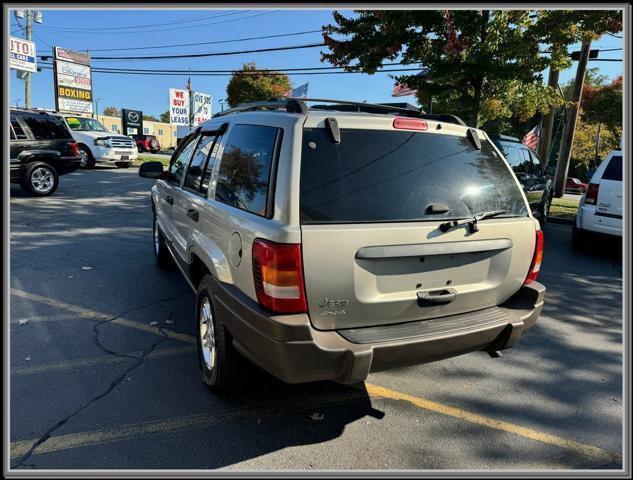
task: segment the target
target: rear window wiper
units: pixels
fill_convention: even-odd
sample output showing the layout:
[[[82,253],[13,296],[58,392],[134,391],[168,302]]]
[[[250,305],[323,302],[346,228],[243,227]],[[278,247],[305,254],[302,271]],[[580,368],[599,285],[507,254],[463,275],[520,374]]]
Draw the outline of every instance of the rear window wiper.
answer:
[[[452,220],[441,224],[439,228],[443,233],[454,227],[460,226],[468,224],[470,233],[474,233],[480,230],[477,225],[477,221],[507,213],[507,210],[494,210],[492,211],[484,212],[471,217],[466,218],[458,220]]]

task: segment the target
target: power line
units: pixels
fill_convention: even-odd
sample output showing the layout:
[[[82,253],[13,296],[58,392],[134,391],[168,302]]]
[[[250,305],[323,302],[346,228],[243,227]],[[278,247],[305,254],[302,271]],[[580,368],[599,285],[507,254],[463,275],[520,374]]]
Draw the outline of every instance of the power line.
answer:
[[[109,30],[122,30],[142,28],[150,28],[160,26],[179,24],[195,22],[205,20],[211,18],[215,18],[239,14],[240,13],[248,12],[250,10],[241,10],[232,12],[219,14],[213,14],[186,20],[181,20],[159,23],[130,26],[116,27],[99,27],[100,31]],[[92,32],[95,28],[85,28],[57,26],[44,26],[47,28],[53,30],[58,30],[82,32]]]
[[[313,44],[308,44],[279,47],[273,47],[261,49],[256,49],[237,51],[214,52],[206,53],[195,53],[171,55],[143,56],[103,57],[96,56],[91,58],[93,60],[150,60],[165,59],[188,58],[195,58],[217,56],[237,55],[238,54],[267,52],[276,51],[292,50],[310,48],[325,46],[325,43],[315,43]],[[46,59],[50,57],[50,55],[40,55],[39,58]]]
[[[125,72],[96,69],[92,69],[92,73],[100,73],[124,75],[135,75],[158,76],[178,76],[189,75],[189,72],[159,73],[150,73],[135,71],[129,71]],[[365,72],[357,71],[326,71],[324,72],[321,71],[317,72],[293,72],[287,73],[288,76],[305,75],[325,75],[348,74],[365,74]],[[393,69],[386,69],[378,70],[374,73],[393,72],[420,71],[419,67],[415,68]],[[234,73],[193,73],[192,71],[191,76],[230,76]],[[249,75],[256,76],[265,76],[271,73],[255,73]],[[52,67],[48,66],[42,66],[38,68],[48,70],[52,70]]]
[[[130,47],[106,49],[86,49],[91,52],[104,51],[118,51],[154,49],[168,48],[172,48],[186,46],[191,46],[206,45],[237,42],[254,40],[276,38],[301,35],[319,32],[322,32],[321,28],[316,30],[310,30],[306,31],[272,35],[253,37],[249,37],[236,39],[207,42],[203,42],[180,44],[136,47]]]
[[[236,72],[248,74],[255,73],[268,74],[282,72],[312,71],[325,70],[338,70],[344,68],[335,66],[326,66],[322,67],[305,67],[283,68],[272,68],[248,70],[246,71],[237,69],[217,70],[188,70],[178,69],[174,70],[164,69],[142,69],[126,68],[104,67],[95,67],[96,70],[105,70],[113,72],[123,72],[158,73],[177,73],[181,74],[196,73],[227,73],[231,74]],[[416,63],[394,62],[392,63],[384,63],[380,65],[381,67],[390,66],[413,65]],[[52,62],[40,63],[40,64],[52,66]]]
[[[274,11],[265,12],[243,17],[197,25],[187,27],[189,30],[214,25],[244,20],[256,17],[278,13],[279,9]],[[125,34],[156,33],[176,30],[180,30],[184,27],[178,27],[174,28],[149,30],[121,31],[117,32],[117,34]],[[56,33],[67,33],[71,34],[88,33],[85,31],[75,31],[59,27],[45,27],[59,29]],[[94,29],[89,31],[90,34],[105,34],[110,35],[113,33],[109,31],[102,31],[96,27]]]

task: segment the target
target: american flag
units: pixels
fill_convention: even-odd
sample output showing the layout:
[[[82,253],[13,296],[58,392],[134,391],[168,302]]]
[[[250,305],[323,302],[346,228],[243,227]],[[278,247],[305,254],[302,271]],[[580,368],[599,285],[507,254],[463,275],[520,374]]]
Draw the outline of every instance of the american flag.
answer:
[[[406,86],[402,84],[395,84],[392,94],[392,97],[398,97],[412,95],[416,95],[417,91]],[[426,76],[429,72],[429,68],[422,68],[421,71],[416,74],[416,76]]]
[[[417,91],[410,88],[404,85],[400,84],[396,84],[394,88],[392,93],[392,97],[399,97],[404,96],[415,95]]]
[[[308,87],[308,83],[306,83],[302,85],[285,93],[283,96],[288,97],[307,97]]]
[[[541,126],[537,125],[524,136],[521,142],[526,145],[529,149],[535,150],[538,144],[540,136]]]

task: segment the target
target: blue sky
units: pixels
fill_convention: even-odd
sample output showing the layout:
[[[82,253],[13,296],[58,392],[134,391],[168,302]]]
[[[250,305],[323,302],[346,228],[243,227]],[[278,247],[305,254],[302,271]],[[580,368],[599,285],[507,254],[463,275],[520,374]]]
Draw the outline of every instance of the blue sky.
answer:
[[[38,55],[50,54],[52,45],[78,50],[90,50],[204,42],[314,30],[332,21],[331,10],[203,10],[43,10],[43,24],[33,24],[33,39],[36,43]],[[186,76],[150,76],[95,73],[93,77],[93,92],[101,111],[107,106],[134,109],[156,116],[168,109],[168,88],[185,88]],[[239,69],[244,62],[255,62],[259,68],[286,68],[327,66],[319,61],[322,47],[306,49],[203,58],[138,61],[93,61],[92,65],[122,68],[173,69]],[[371,76],[362,74],[330,75],[295,75],[290,77],[294,87],[309,81],[309,97],[336,98],[374,102],[403,101],[416,102],[414,97],[391,97],[394,81],[387,73],[379,73]],[[92,52],[92,56],[156,55],[255,49],[321,42],[319,32],[304,35],[213,45],[198,45],[166,49]],[[54,108],[54,92],[52,70],[44,70],[32,76],[32,107]],[[218,101],[226,97],[226,87],[229,77],[197,77],[192,77],[192,89],[214,95],[213,112],[221,110]],[[11,104],[24,106],[24,83],[11,72]],[[622,73],[622,62],[590,62],[590,67],[598,67],[601,73],[613,78]],[[623,40],[606,35],[593,44],[591,48],[622,48]],[[561,85],[575,76],[575,61],[571,68],[560,73]],[[600,52],[600,58],[622,58],[622,51]],[[15,18],[11,15],[12,36],[23,37],[23,31],[17,27]],[[104,28],[120,28],[120,30],[101,30]],[[139,27],[159,23],[166,25]],[[121,29],[129,26],[137,28]]]

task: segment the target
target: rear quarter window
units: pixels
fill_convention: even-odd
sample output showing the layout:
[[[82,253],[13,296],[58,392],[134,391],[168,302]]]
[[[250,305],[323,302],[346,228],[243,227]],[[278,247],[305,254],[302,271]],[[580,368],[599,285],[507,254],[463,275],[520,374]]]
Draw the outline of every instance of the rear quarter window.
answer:
[[[266,126],[237,124],[232,128],[222,155],[216,186],[215,200],[261,216],[270,216],[268,205],[273,161],[278,137],[281,133],[279,128]]]
[[[622,181],[622,155],[615,155],[611,157],[611,158],[603,174],[602,179],[607,180]]]
[[[303,135],[300,189],[301,223],[360,223],[438,220],[463,217],[492,210],[507,210],[506,216],[526,216],[527,210],[522,193],[504,160],[486,140],[482,141],[482,150],[477,150],[465,136],[405,131],[341,129],[341,144],[334,143],[324,128],[306,128]],[[445,204],[450,210],[445,214],[431,214],[427,209],[432,204]]]
[[[36,139],[40,140],[49,139],[72,139],[71,135],[67,128],[63,125],[61,121],[49,115],[25,115],[21,118],[26,124],[28,128]]]

